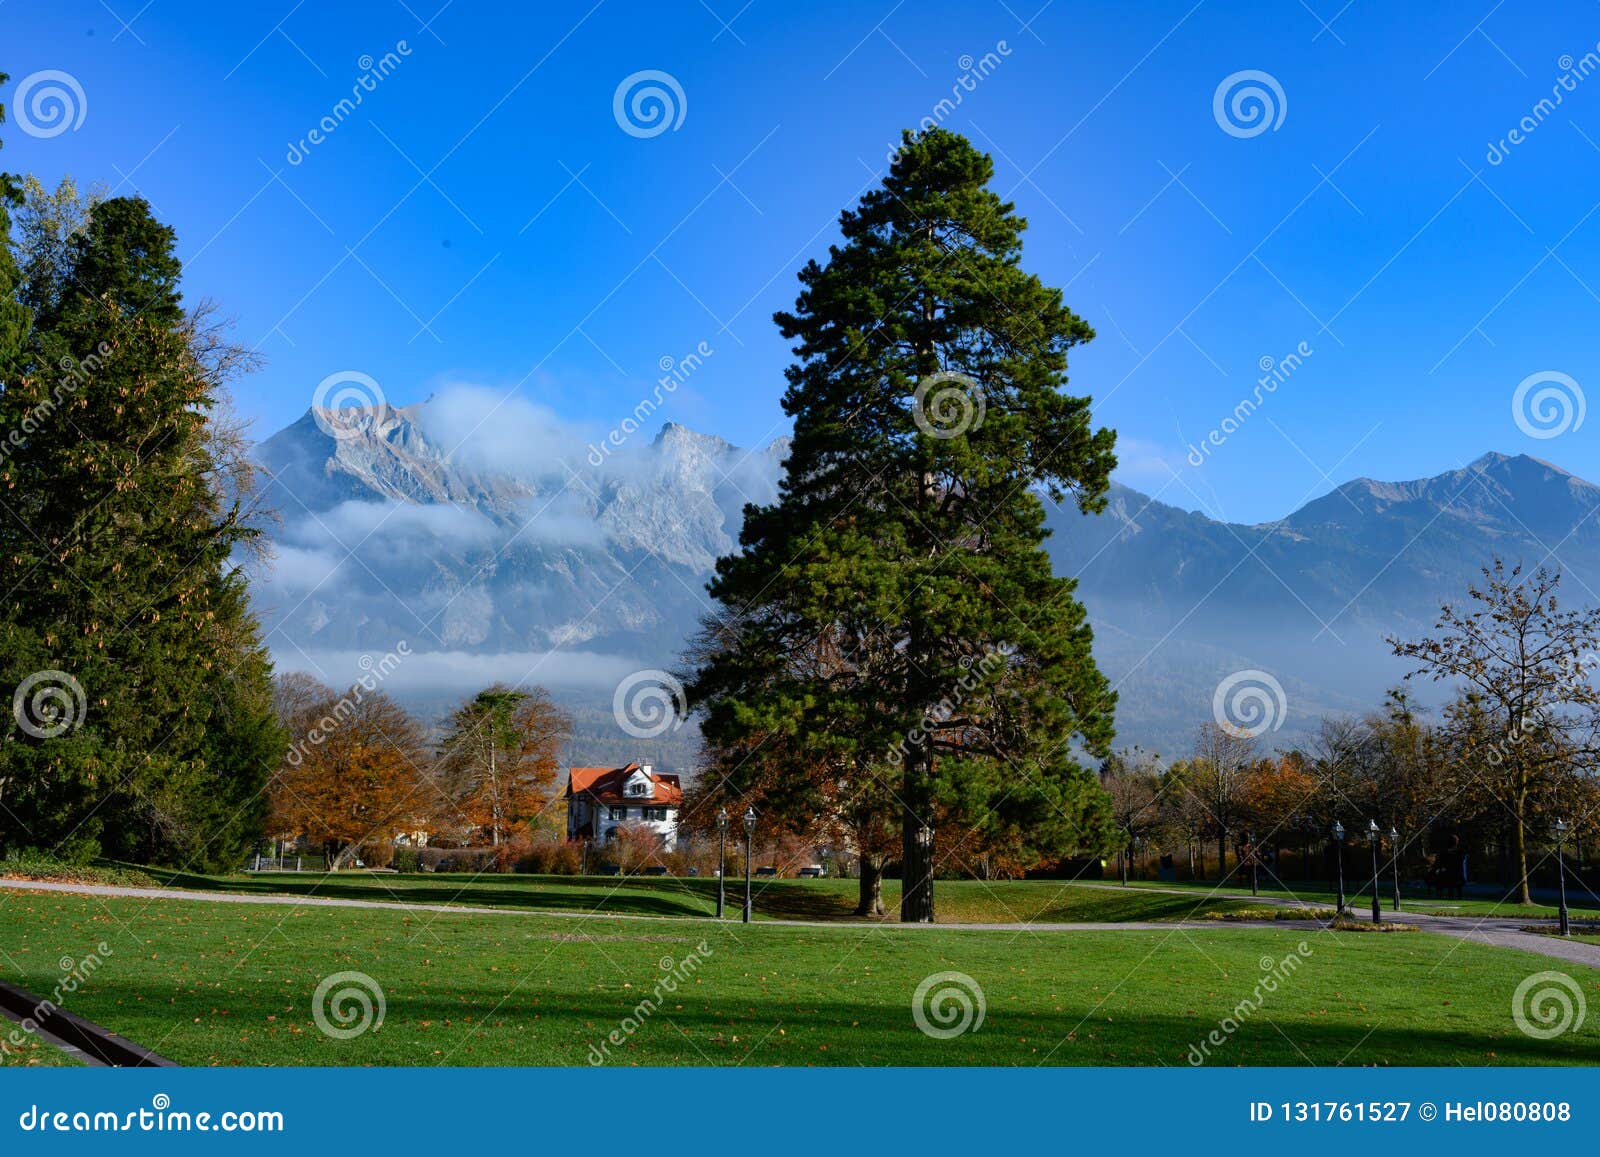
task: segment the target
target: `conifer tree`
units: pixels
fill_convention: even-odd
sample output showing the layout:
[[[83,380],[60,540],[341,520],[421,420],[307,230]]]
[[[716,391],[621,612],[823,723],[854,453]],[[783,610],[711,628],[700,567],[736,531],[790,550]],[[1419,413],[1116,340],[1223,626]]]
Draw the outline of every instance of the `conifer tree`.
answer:
[[[0,557],[15,579],[0,598],[0,682],[10,688],[43,671],[74,720],[64,732],[11,719],[1,748],[14,815],[4,816],[6,840],[75,856],[103,853],[208,866],[227,866],[259,833],[262,791],[284,743],[270,712],[270,671],[232,554],[252,537],[235,500],[224,497],[206,434],[216,383],[194,355],[178,288],[181,271],[172,230],[156,221],[141,198],[115,198],[95,206],[87,227],[73,237],[59,292],[43,296],[22,364],[0,394],[0,429],[25,431],[0,462],[0,491],[9,506],[0,529]]]
[[[1112,432],[1092,428],[1089,399],[1065,393],[1067,352],[1093,334],[1053,290],[1020,267],[1023,220],[989,186],[993,162],[958,135],[936,129],[906,137],[883,184],[841,217],[842,244],[803,269],[796,308],[775,318],[796,355],[783,402],[795,432],[779,498],[769,506],[747,508],[740,553],[720,560],[710,590],[723,607],[715,643],[694,674],[692,695],[712,742],[732,745],[750,734],[850,758],[857,784],[890,776],[901,828],[902,921],[933,920],[934,823],[984,831],[1011,845],[1025,832],[1056,845],[1098,846],[1108,831],[1106,798],[1074,753],[1108,753],[1115,697],[1093,661],[1091,631],[1070,579],[1054,577],[1046,554],[1043,497],[1100,510],[1114,461]]]

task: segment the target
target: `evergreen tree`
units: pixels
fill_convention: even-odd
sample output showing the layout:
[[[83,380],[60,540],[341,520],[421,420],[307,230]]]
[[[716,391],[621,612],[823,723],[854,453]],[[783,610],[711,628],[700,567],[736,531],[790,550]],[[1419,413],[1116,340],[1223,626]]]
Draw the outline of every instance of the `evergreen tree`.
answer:
[[[0,393],[0,428],[26,433],[0,463],[0,489],[10,509],[0,531],[0,557],[17,579],[0,601],[0,682],[15,687],[40,671],[73,718],[70,728],[27,727],[20,711],[0,744],[13,814],[4,817],[5,839],[79,857],[96,853],[224,867],[259,833],[260,796],[283,745],[270,711],[270,671],[232,554],[253,536],[235,500],[224,497],[206,430],[217,383],[195,358],[178,288],[181,271],[172,230],[156,221],[141,199],[117,198],[95,206],[87,227],[73,234],[60,291],[38,295],[41,307],[21,368]]]
[[[720,641],[695,674],[693,695],[713,742],[730,744],[751,733],[850,759],[857,782],[892,773],[901,829],[902,920],[932,921],[935,820],[1013,843],[1031,829],[1053,844],[1099,845],[1107,833],[1106,797],[1072,753],[1108,753],[1115,697],[1091,657],[1091,633],[1071,580],[1053,576],[1046,552],[1042,495],[1059,502],[1070,492],[1084,511],[1100,510],[1114,461],[1112,432],[1092,429],[1089,399],[1064,393],[1068,350],[1092,337],[1092,329],[1020,263],[1023,220],[988,187],[992,162],[958,135],[936,129],[906,138],[884,183],[841,217],[842,243],[803,270],[796,308],[775,318],[799,359],[788,369],[784,408],[794,421],[794,438],[778,500],[747,510],[739,554],[721,560],[709,589],[723,606]]]

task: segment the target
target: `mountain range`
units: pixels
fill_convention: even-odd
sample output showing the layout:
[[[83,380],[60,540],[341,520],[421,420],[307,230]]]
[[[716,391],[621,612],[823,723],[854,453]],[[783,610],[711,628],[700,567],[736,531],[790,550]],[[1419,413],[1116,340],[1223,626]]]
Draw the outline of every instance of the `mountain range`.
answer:
[[[331,683],[349,682],[385,653],[401,653],[385,688],[429,716],[493,679],[544,684],[577,714],[582,763],[648,757],[664,766],[687,771],[694,756],[689,729],[642,740],[623,734],[611,716],[612,693],[634,671],[673,668],[700,615],[712,609],[703,588],[717,557],[735,548],[743,504],[773,499],[788,441],[747,450],[669,422],[653,440],[592,440],[546,411],[458,391],[413,407],[315,409],[256,446],[268,501],[279,513],[274,556],[257,577],[257,605],[279,668],[310,670]],[[1370,711],[1403,674],[1383,638],[1427,631],[1444,599],[1459,599],[1490,558],[1561,567],[1568,603],[1600,603],[1600,488],[1535,458],[1490,453],[1455,471],[1411,482],[1356,479],[1272,522],[1250,525],[1219,522],[1114,483],[1105,512],[1087,517],[1070,506],[1049,508],[1049,552],[1058,573],[1075,576],[1095,628],[1097,659],[1119,690],[1118,741],[1173,755],[1186,751],[1222,683],[1236,675],[1283,688],[1263,744],[1287,746],[1308,736],[1322,714]]]

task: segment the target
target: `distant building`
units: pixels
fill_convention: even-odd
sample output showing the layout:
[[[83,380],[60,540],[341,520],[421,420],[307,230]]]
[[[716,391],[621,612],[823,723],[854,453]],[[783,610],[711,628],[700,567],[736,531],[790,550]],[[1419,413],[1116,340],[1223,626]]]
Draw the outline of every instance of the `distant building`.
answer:
[[[611,842],[624,827],[648,829],[660,837],[664,851],[675,851],[682,792],[678,775],[656,774],[650,764],[631,763],[621,768],[571,767],[566,791],[568,840],[592,840],[597,846]]]

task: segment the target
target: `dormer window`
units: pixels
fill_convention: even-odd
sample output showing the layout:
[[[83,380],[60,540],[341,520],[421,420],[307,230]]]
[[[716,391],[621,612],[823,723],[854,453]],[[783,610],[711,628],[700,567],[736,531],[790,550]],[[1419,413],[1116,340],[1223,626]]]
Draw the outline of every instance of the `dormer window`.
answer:
[[[629,782],[627,789],[627,795],[637,797],[647,797],[652,794],[650,782],[642,777],[637,777]]]

